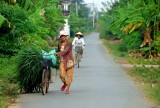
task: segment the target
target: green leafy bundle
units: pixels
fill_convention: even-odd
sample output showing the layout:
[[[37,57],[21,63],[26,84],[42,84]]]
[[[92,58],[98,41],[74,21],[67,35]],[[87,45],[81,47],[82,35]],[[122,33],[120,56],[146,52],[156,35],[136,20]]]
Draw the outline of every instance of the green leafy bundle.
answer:
[[[17,76],[19,84],[21,90],[24,90],[24,92],[29,93],[33,92],[34,91],[38,91],[40,86],[42,74],[41,76],[42,67],[41,64],[42,57],[41,52],[41,48],[38,47],[34,45],[31,45],[25,48],[20,52],[20,56],[18,66],[18,74]]]

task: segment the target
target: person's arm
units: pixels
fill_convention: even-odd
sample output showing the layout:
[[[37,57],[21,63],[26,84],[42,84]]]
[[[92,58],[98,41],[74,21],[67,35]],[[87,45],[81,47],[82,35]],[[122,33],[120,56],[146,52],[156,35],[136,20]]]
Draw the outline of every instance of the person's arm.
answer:
[[[58,42],[58,53],[60,50],[60,44]]]
[[[55,54],[56,56],[60,57],[66,54],[67,53],[68,53],[72,46],[72,43],[69,43],[65,46],[67,47],[63,50],[65,51],[58,52]]]
[[[81,39],[82,41],[82,43],[85,47],[85,43],[83,38]]]
[[[72,43],[72,45],[75,45],[76,37],[75,37]]]

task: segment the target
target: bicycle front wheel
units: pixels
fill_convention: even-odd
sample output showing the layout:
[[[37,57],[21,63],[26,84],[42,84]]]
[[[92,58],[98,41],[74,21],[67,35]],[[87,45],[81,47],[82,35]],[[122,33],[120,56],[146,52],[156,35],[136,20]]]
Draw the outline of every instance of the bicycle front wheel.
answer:
[[[45,69],[43,69],[42,76],[42,94],[45,95],[48,91],[48,83],[47,70]]]

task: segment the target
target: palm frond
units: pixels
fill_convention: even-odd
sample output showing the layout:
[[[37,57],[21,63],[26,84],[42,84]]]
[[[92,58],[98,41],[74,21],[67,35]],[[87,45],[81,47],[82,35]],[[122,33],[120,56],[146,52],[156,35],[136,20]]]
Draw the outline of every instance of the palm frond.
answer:
[[[1,27],[5,20],[5,19],[0,13],[0,27]]]

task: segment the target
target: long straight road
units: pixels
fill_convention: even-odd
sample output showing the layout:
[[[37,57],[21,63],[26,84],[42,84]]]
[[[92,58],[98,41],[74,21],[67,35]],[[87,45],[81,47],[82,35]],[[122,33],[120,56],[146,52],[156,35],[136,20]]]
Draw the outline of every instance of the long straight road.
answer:
[[[56,77],[54,82],[50,86],[49,93],[44,96],[40,93],[24,94],[20,95],[18,102],[19,108],[151,108],[147,102],[146,102],[142,93],[132,80],[126,74],[119,64],[116,64],[112,58],[113,57],[107,56],[105,51],[102,45],[100,44],[99,39],[98,33],[93,33],[85,37],[86,46],[84,51],[84,55],[80,64],[80,68],[75,67],[74,76],[74,80],[71,86],[70,90],[70,94],[65,95],[65,92],[61,92],[59,88],[63,85],[62,84],[58,76]]]

